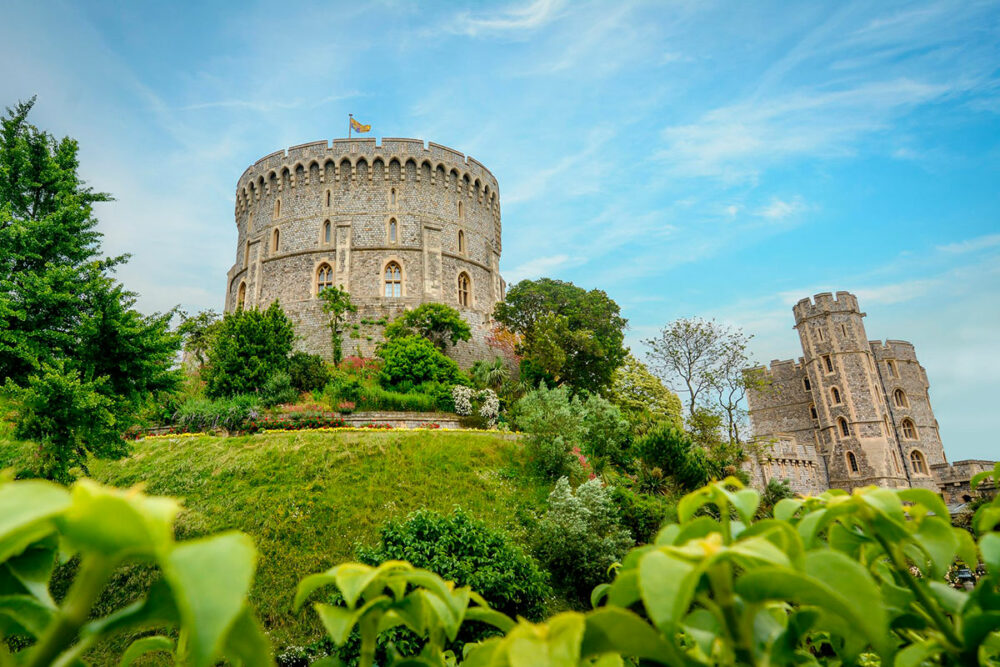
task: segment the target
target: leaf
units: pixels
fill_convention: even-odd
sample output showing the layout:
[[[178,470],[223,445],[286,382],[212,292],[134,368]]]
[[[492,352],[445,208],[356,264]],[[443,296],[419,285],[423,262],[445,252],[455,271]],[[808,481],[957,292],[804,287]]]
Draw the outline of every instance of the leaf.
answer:
[[[746,524],[751,523],[760,503],[760,495],[756,490],[749,488],[745,488],[730,494],[730,500],[736,508],[741,517]]]
[[[957,557],[970,568],[976,568],[979,558],[979,553],[973,537],[967,530],[955,530],[959,541]]]
[[[506,615],[498,611],[482,607],[469,607],[466,611],[465,616],[465,620],[478,621],[487,623],[506,633],[516,626],[516,623]]]
[[[677,505],[678,516],[681,523],[687,523],[702,506],[708,503],[712,502],[712,487],[704,487],[684,496]]]
[[[638,567],[627,570],[620,570],[616,577],[612,582],[609,591],[606,604],[627,608],[642,598],[639,589],[639,576]]]
[[[1000,533],[990,533],[983,536],[979,542],[979,549],[984,563],[991,574],[995,575],[1000,574]]]
[[[11,556],[19,553],[32,543],[39,540],[53,531],[51,520],[65,510],[70,505],[70,495],[64,488],[54,483],[32,480],[0,484],[0,562],[8,560]]]
[[[139,626],[146,627],[159,624],[179,625],[180,618],[172,592],[164,579],[157,579],[152,584],[146,598],[117,611],[103,618],[92,621],[83,626],[80,632],[81,637],[112,633]]]
[[[960,614],[969,599],[969,594],[964,591],[956,589],[940,581],[931,581],[926,584],[932,591],[942,608],[951,614]]]
[[[599,607],[601,602],[605,597],[612,585],[608,583],[601,583],[594,587],[591,593],[590,600],[592,607],[596,609]]]
[[[917,643],[912,644],[899,652],[896,656],[894,663],[894,667],[918,667],[930,658],[942,653],[942,647],[933,639],[925,639]]]
[[[682,617],[686,615],[702,571],[693,564],[671,556],[661,551],[651,551],[644,555],[639,565],[639,589],[646,610],[653,622],[661,631],[670,636],[675,632]]]
[[[44,542],[36,544],[26,550],[21,554],[12,558],[5,563],[11,574],[27,591],[44,604],[54,609],[56,605],[49,592],[49,581],[54,567],[58,542],[54,535],[50,535]]]
[[[179,503],[171,498],[147,496],[133,489],[125,490],[106,487],[88,479],[80,479],[71,489],[72,505],[57,519],[62,535],[73,549],[97,552],[106,556],[151,556],[167,549],[173,544],[173,521],[180,507]]]
[[[330,638],[338,646],[342,646],[347,640],[360,615],[361,611],[338,606],[321,603],[314,603],[314,608]]]
[[[245,606],[235,622],[226,639],[224,654],[231,662],[249,667],[269,667],[274,664],[270,642],[251,612],[249,607]]]
[[[994,505],[984,505],[977,510],[974,519],[974,524],[976,532],[981,535],[991,532],[1000,521],[1000,506]]]
[[[232,532],[183,543],[171,550],[162,563],[163,573],[173,592],[182,621],[182,627],[190,633],[186,649],[188,660],[196,666],[211,664],[219,653],[227,633],[243,610],[256,565],[256,553],[251,538],[241,533]]]
[[[909,488],[897,491],[899,498],[904,501],[915,503],[922,505],[937,516],[943,519],[950,517],[950,514],[944,502],[938,494],[928,489],[922,488]]]
[[[924,518],[917,531],[913,536],[915,540],[924,550],[930,558],[930,575],[936,579],[942,577],[954,561],[959,547],[959,540],[955,533],[956,529],[942,518],[929,516]]]
[[[973,649],[986,641],[990,634],[1000,630],[1000,611],[992,611],[983,613],[970,615],[963,617],[963,623],[962,628],[964,641],[967,648]]]
[[[782,521],[789,521],[794,515],[804,504],[804,500],[797,498],[786,498],[779,501],[774,507],[773,514],[775,519]]]
[[[789,558],[784,552],[771,542],[762,536],[758,536],[736,542],[727,549],[730,553],[741,556],[740,560],[742,565],[746,566],[748,561],[752,564],[764,563],[785,566],[790,566]]]
[[[44,604],[34,597],[29,595],[7,595],[0,597],[0,631],[0,635],[7,636],[19,634],[19,630],[23,628],[34,637],[39,637],[49,625],[55,613],[54,609]]]
[[[805,558],[805,574],[786,568],[768,567],[748,572],[736,580],[735,591],[751,602],[771,600],[791,601],[816,606],[845,620],[848,625],[860,629],[882,656],[892,655],[892,647],[889,638],[887,617],[879,590],[867,571],[856,562],[836,551],[819,551],[808,553]]]
[[[683,658],[678,650],[645,621],[635,614],[625,609],[607,607],[592,612],[586,615],[586,624],[581,649],[581,658],[592,657],[608,653],[613,653],[675,665],[684,664],[690,661]]]
[[[148,653],[160,651],[173,654],[174,648],[174,641],[168,637],[162,636],[148,636],[133,641],[124,652],[119,662],[119,667],[129,667],[134,661]]]

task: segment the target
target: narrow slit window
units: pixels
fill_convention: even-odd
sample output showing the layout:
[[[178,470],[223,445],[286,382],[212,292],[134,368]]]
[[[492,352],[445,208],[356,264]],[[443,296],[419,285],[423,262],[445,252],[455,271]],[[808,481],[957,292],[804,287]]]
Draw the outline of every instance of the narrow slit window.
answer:
[[[811,417],[814,421],[818,419],[818,413],[816,408],[814,404],[811,404],[809,408]]]
[[[331,224],[328,220],[324,224],[323,235],[324,243],[330,243],[331,239]]]
[[[274,214],[275,219],[281,215],[281,201],[282,200],[278,199],[275,201]]]
[[[459,230],[458,235],[458,249],[460,254],[465,254],[466,250],[465,238],[464,231]]]
[[[858,463],[855,454],[851,451],[847,451],[847,457],[849,466],[852,473],[859,473],[859,468]]]
[[[327,189],[326,194],[326,206],[330,208],[331,202],[331,191]]]
[[[841,396],[838,388],[834,386],[831,390],[831,396],[833,404],[837,405],[841,404]]]
[[[237,302],[237,310],[243,310],[245,305],[246,295],[246,282],[240,284],[238,291]]]
[[[388,234],[390,243],[395,244],[397,241],[397,222],[394,218],[390,220],[389,225]]]
[[[832,358],[831,355],[823,355],[823,359],[827,374],[828,373],[833,373],[834,369],[832,362]]]
[[[811,385],[810,381],[808,377],[804,377],[806,378],[803,378],[803,382],[804,390],[807,391],[811,391]]]
[[[280,234],[278,229],[275,229],[273,233],[272,244],[272,251],[276,253],[279,249],[279,242]]]

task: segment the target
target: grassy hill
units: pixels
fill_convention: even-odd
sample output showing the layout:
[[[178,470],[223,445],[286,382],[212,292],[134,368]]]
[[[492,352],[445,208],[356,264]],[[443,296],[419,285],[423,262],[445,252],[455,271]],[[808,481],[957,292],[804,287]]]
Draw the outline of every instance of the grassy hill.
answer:
[[[135,444],[132,456],[118,461],[91,461],[91,477],[122,488],[142,483],[148,493],[184,498],[185,509],[178,521],[179,540],[229,529],[239,529],[253,536],[260,554],[258,572],[251,599],[276,648],[310,643],[322,634],[311,612],[291,613],[291,604],[297,582],[304,576],[352,558],[355,543],[374,541],[380,523],[423,507],[446,512],[457,504],[491,525],[506,529],[516,540],[524,542],[524,518],[543,504],[550,487],[518,472],[514,459],[517,443],[502,436],[483,433],[436,431],[325,433],[293,432],[230,438],[204,437],[147,440]],[[112,594],[116,603],[135,596],[147,586],[153,572],[134,566],[117,577]],[[27,452],[0,434],[0,469],[17,465]]]

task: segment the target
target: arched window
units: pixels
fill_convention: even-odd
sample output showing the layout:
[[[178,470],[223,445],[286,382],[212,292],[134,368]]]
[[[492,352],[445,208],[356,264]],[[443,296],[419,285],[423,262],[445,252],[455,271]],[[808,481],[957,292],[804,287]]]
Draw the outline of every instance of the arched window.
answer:
[[[239,287],[238,291],[237,300],[237,304],[236,309],[241,310],[245,307],[246,291],[246,283],[242,282]]]
[[[927,468],[926,461],[921,451],[914,449],[916,450],[911,451],[910,456],[911,466],[914,472],[921,474],[927,474]]]
[[[281,202],[280,198],[276,199],[275,203],[274,212],[274,217],[276,218],[280,216],[281,214]]]
[[[817,410],[814,404],[811,404],[809,407],[811,418],[815,420],[818,419],[818,415]]]
[[[811,391],[811,385],[810,381],[808,377],[804,377],[803,380],[803,384],[805,392],[806,391]]]
[[[847,460],[851,473],[859,473],[859,468],[857,460],[855,454],[851,451],[847,451]]]
[[[893,393],[893,402],[896,407],[904,408],[908,408],[908,403],[905,394],[903,390],[898,387]]]
[[[272,247],[272,252],[277,252],[279,249],[279,230],[275,229],[273,232]]]
[[[831,373],[835,370],[832,363],[832,359],[830,355],[823,355],[823,359],[827,373]]]
[[[387,264],[384,271],[384,296],[392,298],[401,297],[402,287],[402,274],[400,265],[394,261]]]
[[[841,404],[841,396],[838,387],[831,387],[831,397],[834,404]]]
[[[907,418],[901,421],[901,428],[902,434],[905,439],[913,440],[917,439],[917,431],[913,421]]]
[[[888,360],[886,364],[889,376],[894,378],[898,377],[898,373],[894,361]]]
[[[464,271],[458,275],[458,302],[461,307],[468,307],[470,304],[470,280],[468,275]]]
[[[390,205],[394,207],[396,206],[397,202],[397,197],[396,190],[395,188],[391,188],[390,193]]]
[[[330,221],[324,221],[323,234],[324,243],[331,243],[331,225]]]
[[[323,290],[334,286],[333,268],[328,263],[322,263],[317,270],[317,294],[323,291]]]
[[[464,213],[463,202],[459,201],[457,205],[458,212],[458,216],[459,220],[464,218]]]
[[[398,232],[397,230],[398,226],[395,218],[391,218],[389,222],[388,229],[388,239],[389,243],[395,244],[397,241]]]
[[[842,417],[837,419],[841,434],[846,437],[851,435],[850,428],[846,419]]]
[[[458,247],[459,253],[463,254],[466,252],[466,248],[464,231],[459,230],[458,235]]]

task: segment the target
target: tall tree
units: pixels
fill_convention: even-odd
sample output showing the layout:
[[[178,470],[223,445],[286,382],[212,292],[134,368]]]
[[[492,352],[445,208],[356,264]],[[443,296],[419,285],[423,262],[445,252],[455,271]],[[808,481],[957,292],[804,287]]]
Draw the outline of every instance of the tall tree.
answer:
[[[557,382],[567,384],[575,391],[584,390],[603,394],[610,387],[615,370],[623,363],[627,351],[624,347],[624,331],[628,321],[621,316],[619,306],[601,290],[587,291],[568,282],[543,278],[535,281],[524,280],[510,289],[505,300],[497,305],[494,314],[495,319],[512,332],[521,336],[518,349],[528,367],[541,369]]]
[[[693,318],[676,320],[665,326],[656,338],[643,341],[650,348],[649,357],[652,366],[668,384],[686,395],[689,421],[694,420],[700,409],[721,413],[729,440],[735,442],[741,440],[741,430],[746,418],[744,403],[747,392],[751,387],[763,386],[765,379],[761,374],[745,372],[752,363],[747,346],[753,336],[747,336],[740,328],[732,328],[712,320]]]
[[[39,458],[47,475],[66,480],[71,466],[83,462],[85,455],[117,455],[125,450],[120,435],[133,421],[138,407],[151,394],[175,390],[180,375],[173,368],[181,338],[168,329],[173,312],[146,316],[134,310],[135,296],[114,279],[111,272],[128,257],[101,258],[93,204],[112,199],[85,186],[78,174],[77,143],[69,138],[58,140],[27,122],[34,100],[11,107],[0,122],[0,376],[6,377],[5,391],[14,398],[18,412],[17,432],[40,443]]]
[[[287,372],[294,336],[293,324],[276,301],[265,310],[253,309],[226,313],[212,339],[204,374],[207,394],[213,398],[248,393],[260,393],[269,379],[276,374]]]
[[[349,293],[345,290],[335,286],[323,288],[319,295],[323,303],[322,308],[329,317],[329,325],[331,332],[332,356],[334,364],[339,364],[342,358],[342,341],[343,325],[347,314],[356,312],[357,308],[351,301]]]
[[[199,371],[205,364],[207,351],[210,346],[212,337],[217,329],[220,318],[219,314],[213,309],[208,309],[190,317],[184,312],[179,312],[181,322],[177,329],[177,333],[182,337],[184,350],[192,356],[197,363]]]

